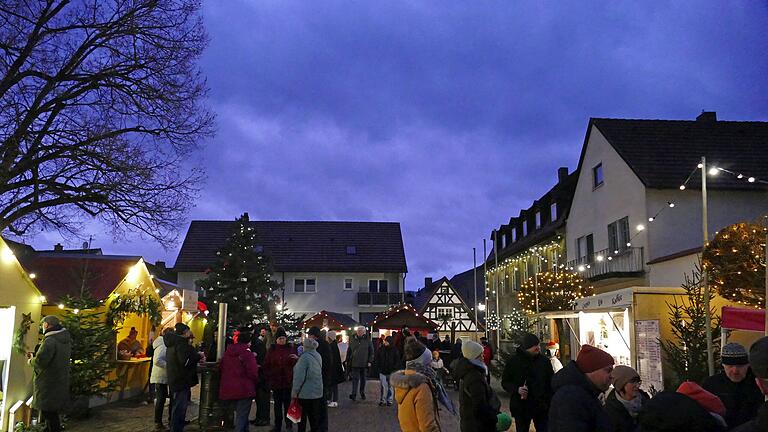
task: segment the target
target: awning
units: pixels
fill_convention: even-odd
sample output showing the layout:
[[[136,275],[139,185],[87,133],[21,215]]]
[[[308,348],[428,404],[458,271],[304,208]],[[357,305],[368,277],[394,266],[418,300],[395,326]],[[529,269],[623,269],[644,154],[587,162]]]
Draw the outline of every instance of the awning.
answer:
[[[765,310],[761,309],[749,309],[724,306],[722,309],[722,316],[721,327],[724,329],[731,329],[761,332],[765,331]]]

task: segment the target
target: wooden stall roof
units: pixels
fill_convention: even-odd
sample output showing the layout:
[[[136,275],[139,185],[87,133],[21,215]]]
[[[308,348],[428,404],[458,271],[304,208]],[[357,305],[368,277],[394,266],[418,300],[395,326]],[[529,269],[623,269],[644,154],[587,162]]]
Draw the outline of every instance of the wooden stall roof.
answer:
[[[360,324],[351,317],[345,314],[322,310],[305,321],[303,325],[304,328],[308,328],[313,326],[322,327],[326,326],[331,330],[349,330],[353,329]],[[324,326],[324,320],[326,323]]]
[[[433,331],[439,327],[438,324],[422,315],[412,306],[408,304],[400,304],[394,306],[378,315],[372,323],[372,327],[376,329],[399,329],[405,326],[412,328],[421,328],[428,329]]]

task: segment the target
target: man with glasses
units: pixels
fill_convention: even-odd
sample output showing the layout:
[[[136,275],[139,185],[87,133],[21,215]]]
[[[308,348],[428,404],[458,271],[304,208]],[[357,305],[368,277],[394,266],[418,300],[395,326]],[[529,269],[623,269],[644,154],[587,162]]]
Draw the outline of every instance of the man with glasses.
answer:
[[[584,345],[578,354],[576,361],[572,361],[554,376],[552,383],[554,392],[549,411],[549,432],[607,432],[612,431],[611,423],[598,398],[605,391],[611,386],[614,361],[612,355],[590,345]]]

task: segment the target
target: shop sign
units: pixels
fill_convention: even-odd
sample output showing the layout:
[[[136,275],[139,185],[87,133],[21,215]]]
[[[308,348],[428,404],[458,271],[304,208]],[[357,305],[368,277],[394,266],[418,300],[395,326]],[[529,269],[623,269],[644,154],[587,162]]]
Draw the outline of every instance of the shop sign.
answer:
[[[632,289],[630,288],[620,290],[584,298],[576,300],[575,310],[582,310],[601,309],[617,307],[626,307],[632,305]]]
[[[189,312],[196,312],[198,308],[197,304],[198,300],[198,293],[192,290],[182,289],[182,310]]]

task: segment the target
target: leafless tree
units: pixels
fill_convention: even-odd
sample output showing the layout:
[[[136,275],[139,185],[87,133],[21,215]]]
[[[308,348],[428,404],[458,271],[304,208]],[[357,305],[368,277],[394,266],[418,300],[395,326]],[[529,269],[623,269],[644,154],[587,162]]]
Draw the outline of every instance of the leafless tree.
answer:
[[[204,173],[191,160],[200,142],[213,133],[213,114],[203,105],[207,87],[196,63],[208,41],[202,23],[199,0],[5,0],[0,2],[0,230],[22,235],[37,231],[54,229],[67,234],[77,234],[87,220],[96,219],[106,224],[116,236],[129,231],[147,234],[166,246],[171,244],[198,191]]]

